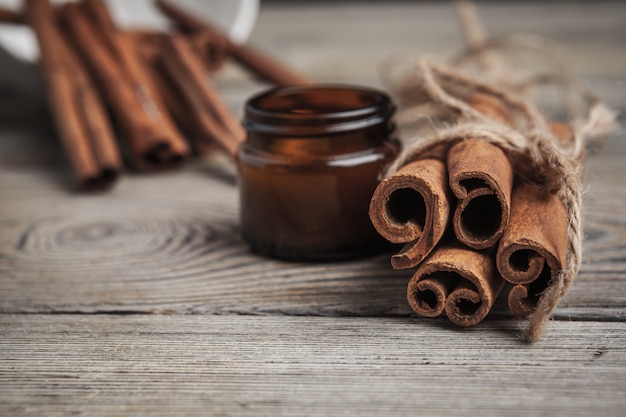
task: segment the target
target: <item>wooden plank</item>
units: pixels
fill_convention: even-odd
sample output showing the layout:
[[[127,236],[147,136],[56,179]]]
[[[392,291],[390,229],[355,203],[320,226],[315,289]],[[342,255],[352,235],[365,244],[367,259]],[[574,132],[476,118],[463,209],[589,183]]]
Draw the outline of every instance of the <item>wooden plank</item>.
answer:
[[[621,323],[553,322],[551,336],[531,347],[512,336],[516,325],[504,320],[464,330],[453,329],[444,322],[412,319],[387,319],[283,317],[52,315],[0,315],[0,415],[29,415],[225,415],[250,416],[305,415],[363,416],[386,415],[479,416],[526,415],[575,416],[621,416],[626,406],[626,336]]]
[[[519,339],[520,322],[510,319],[501,302],[489,319],[472,329],[456,329],[444,319],[413,318],[405,300],[408,271],[391,271],[386,254],[368,260],[330,264],[299,264],[269,260],[250,254],[239,235],[235,169],[220,159],[203,160],[175,173],[128,174],[110,194],[88,195],[74,194],[50,125],[41,117],[35,126],[1,125],[0,139],[0,415],[305,415],[480,415],[621,416],[626,408],[626,345],[624,280],[626,268],[626,142],[623,132],[588,161],[585,202],[586,234],[583,270],[555,315],[545,339],[531,347]],[[444,58],[462,45],[452,9],[448,3],[301,4],[295,2],[263,7],[252,41],[317,80],[381,86],[380,63],[390,55],[430,53]],[[625,2],[503,3],[481,4],[481,13],[490,33],[534,32],[560,42],[575,71],[612,105],[626,110],[624,31]],[[234,111],[240,116],[244,99],[266,86],[249,80],[242,72],[230,66],[216,80]]]
[[[251,255],[239,236],[234,168],[216,160],[196,164],[178,172],[126,176],[115,190],[105,195],[77,195],[68,190],[69,178],[46,121],[35,129],[3,128],[0,155],[0,312],[144,312],[349,315],[378,316],[411,314],[403,297],[409,272],[390,270],[386,255],[365,261],[325,265],[303,265],[272,261]],[[320,80],[377,83],[379,62],[395,53],[440,52],[443,57],[462,45],[452,9],[448,4],[394,3],[384,5],[279,5],[263,9],[252,40]],[[622,320],[626,299],[621,290],[626,262],[626,193],[624,189],[626,142],[623,135],[614,139],[600,155],[590,158],[588,173],[589,190],[585,203],[586,219],[585,266],[556,316],[560,318]],[[611,100],[624,108],[626,90],[614,87],[623,78],[624,54],[619,54],[625,4],[610,2],[589,6],[577,3],[489,4],[480,9],[491,34],[530,31],[560,40],[576,62],[587,65],[579,72],[593,80]],[[240,114],[245,97],[262,87],[228,71],[218,77],[231,106]]]
[[[82,195],[69,193],[62,183],[57,183],[41,169],[2,168],[0,179],[0,194],[5,202],[0,207],[0,312],[89,312],[118,311],[226,314],[289,314],[391,316],[411,314],[405,299],[405,290],[411,271],[392,271],[386,254],[367,260],[330,264],[296,264],[265,259],[251,254],[239,235],[237,195],[232,167],[216,160],[178,172],[127,177],[108,195]],[[559,318],[602,318],[608,320],[623,319],[626,297],[622,290],[626,265],[626,192],[623,187],[625,169],[622,152],[592,156],[588,174],[589,190],[585,198],[586,230],[584,267],[557,314]],[[506,314],[506,308],[496,308],[496,315]]]

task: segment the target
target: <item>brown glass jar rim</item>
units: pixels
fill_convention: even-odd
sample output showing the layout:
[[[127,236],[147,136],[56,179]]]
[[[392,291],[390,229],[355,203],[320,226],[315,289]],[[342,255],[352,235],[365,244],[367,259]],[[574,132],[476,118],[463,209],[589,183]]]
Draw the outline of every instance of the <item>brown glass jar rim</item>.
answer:
[[[250,132],[266,134],[296,136],[306,136],[359,130],[388,122],[396,109],[387,94],[374,88],[340,84],[319,84],[273,88],[254,96],[246,102],[244,126]],[[326,104],[332,104],[333,108],[316,107],[316,102],[326,98]],[[349,105],[341,101],[358,102],[358,105]],[[295,107],[305,108],[295,110]],[[291,102],[294,107],[289,107]]]

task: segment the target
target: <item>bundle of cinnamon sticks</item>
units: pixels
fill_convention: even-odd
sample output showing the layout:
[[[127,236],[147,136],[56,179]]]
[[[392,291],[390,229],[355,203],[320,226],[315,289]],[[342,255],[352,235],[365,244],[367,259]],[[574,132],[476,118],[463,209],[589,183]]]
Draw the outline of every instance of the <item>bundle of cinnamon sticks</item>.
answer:
[[[231,56],[261,79],[279,85],[291,85],[309,83],[308,79],[263,53],[247,45],[236,44],[213,25],[199,20],[186,11],[160,0],[155,3],[177,26],[170,32],[146,32],[121,29],[115,23],[103,0],[85,0],[53,6],[46,0],[25,0],[23,12],[0,11],[0,19],[13,24],[26,23],[34,29],[41,51],[41,67],[48,93],[49,106],[70,165],[81,190],[109,189],[122,172],[125,160],[134,168],[142,171],[180,167],[193,153],[202,154],[220,147],[233,155],[245,134],[239,122],[206,74],[219,69]]]
[[[476,325],[486,317],[502,290],[508,291],[508,306],[515,317],[526,318],[534,312],[541,294],[564,267],[568,243],[568,218],[565,208],[556,194],[525,181],[517,170],[525,161],[514,161],[498,146],[476,137],[469,132],[448,147],[415,160],[381,182],[371,200],[370,217],[378,232],[391,242],[405,244],[402,250],[391,257],[392,266],[397,269],[417,267],[408,285],[407,298],[412,309],[424,317],[435,317],[445,313],[450,320],[460,326]],[[476,93],[465,99],[474,110],[504,126],[514,123],[508,108],[494,95]],[[564,124],[553,123],[553,131],[564,140],[570,140],[571,132]]]
[[[531,342],[540,338],[552,313],[577,275],[582,263],[582,177],[586,149],[616,129],[617,114],[588,88],[578,82],[553,44],[532,34],[487,39],[473,3],[464,0],[457,3],[457,9],[467,46],[454,56],[450,65],[441,64],[427,57],[389,62],[385,80],[399,105],[396,121],[403,137],[404,149],[389,168],[371,200],[370,217],[378,232],[389,241],[405,245],[391,260],[393,268],[416,268],[407,288],[408,303],[418,314],[431,317],[445,313],[451,321],[462,326],[476,325],[486,316],[500,294],[505,295],[510,310],[516,317],[528,319],[523,335]],[[550,121],[539,109],[534,93],[546,86],[555,87],[563,93],[562,103],[569,122]],[[552,62],[553,68],[545,72],[534,65],[520,69],[519,54],[536,54],[539,63]]]

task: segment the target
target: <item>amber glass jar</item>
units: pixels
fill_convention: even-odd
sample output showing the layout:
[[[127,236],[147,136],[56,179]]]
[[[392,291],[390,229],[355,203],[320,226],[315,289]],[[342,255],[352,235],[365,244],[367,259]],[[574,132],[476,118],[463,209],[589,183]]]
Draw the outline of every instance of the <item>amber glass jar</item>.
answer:
[[[336,85],[315,85],[271,89],[250,99],[246,105],[244,125],[247,131],[247,139],[239,151],[241,227],[243,235],[254,251],[276,258],[313,261],[345,259],[369,255],[380,250],[385,245],[372,226],[368,216],[369,201],[378,183],[379,175],[399,151],[399,145],[394,136],[394,125],[391,119],[395,109],[387,95],[374,89]]]

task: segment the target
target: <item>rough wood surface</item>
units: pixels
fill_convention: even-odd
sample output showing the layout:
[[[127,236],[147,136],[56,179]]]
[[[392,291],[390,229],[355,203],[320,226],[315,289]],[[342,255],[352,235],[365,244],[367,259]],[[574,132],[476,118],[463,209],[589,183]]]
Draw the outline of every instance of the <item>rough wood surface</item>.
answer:
[[[622,415],[626,407],[626,292],[626,134],[615,135],[600,152],[589,157],[586,179],[584,265],[541,342],[530,347],[518,338],[519,323],[510,317],[503,302],[477,328],[458,330],[439,320],[415,319],[405,300],[410,271],[392,271],[388,254],[365,260],[330,264],[299,264],[269,260],[250,254],[239,235],[235,169],[222,158],[209,158],[172,173],[129,174],[108,194],[84,195],[70,191],[71,180],[50,123],[36,107],[21,117],[0,115],[0,201],[0,415],[136,415],[140,414],[281,415],[315,414],[320,415]],[[448,4],[368,2],[363,5],[281,3],[263,8],[252,41],[314,79],[380,86],[380,61],[395,53],[448,55],[461,44],[453,13]],[[487,2],[480,11],[490,33],[535,32],[560,42],[577,73],[617,109],[626,110],[625,4],[620,2],[585,2],[507,3]],[[216,81],[236,115],[246,98],[266,86],[246,79],[242,72],[230,66]]]
[[[183,172],[126,178],[110,195],[75,195],[45,176],[49,168],[3,168],[0,180],[0,192],[4,203],[0,208],[0,264],[2,275],[0,282],[0,312],[141,312],[351,315],[406,315],[410,313],[403,290],[411,276],[411,271],[393,271],[389,266],[389,254],[366,260],[329,264],[298,264],[270,260],[251,254],[239,235],[236,190],[232,183],[216,179],[210,172],[216,165],[195,166]],[[585,264],[566,300],[556,313],[558,317],[585,318],[591,312],[595,318],[610,320],[623,316],[626,297],[622,290],[626,265],[626,194],[622,187],[624,171],[623,156],[598,155],[591,165],[603,167],[590,173],[591,180],[585,202],[586,220]],[[175,190],[175,195],[168,194],[166,190]]]
[[[487,343],[482,325],[462,332],[438,320],[434,325],[426,320],[288,317],[55,315],[38,317],[1,315],[2,332],[0,366],[0,414],[5,415],[169,415],[176,414],[258,416],[329,415],[362,416],[385,415],[497,415],[602,416],[619,415],[626,407],[624,394],[626,342],[622,323],[554,322],[552,337],[530,347],[515,338],[516,325],[509,321],[497,321]]]
[[[410,311],[405,301],[403,288],[410,277],[410,273],[390,270],[387,255],[368,260],[333,264],[296,264],[269,260],[250,254],[239,235],[237,220],[237,200],[233,174],[213,160],[181,172],[128,177],[109,195],[77,195],[70,192],[49,173],[50,167],[3,167],[0,179],[0,194],[4,203],[0,206],[0,265],[2,272],[0,283],[0,311],[8,313],[29,312],[100,312],[105,311],[239,313],[262,314],[406,315]],[[556,312],[559,317],[586,317],[590,312],[597,318],[611,319],[623,316],[626,299],[622,288],[626,266],[626,193],[623,188],[625,153],[608,155],[604,152],[591,158],[588,171],[588,192],[585,198],[586,225],[585,264],[562,307]]]

